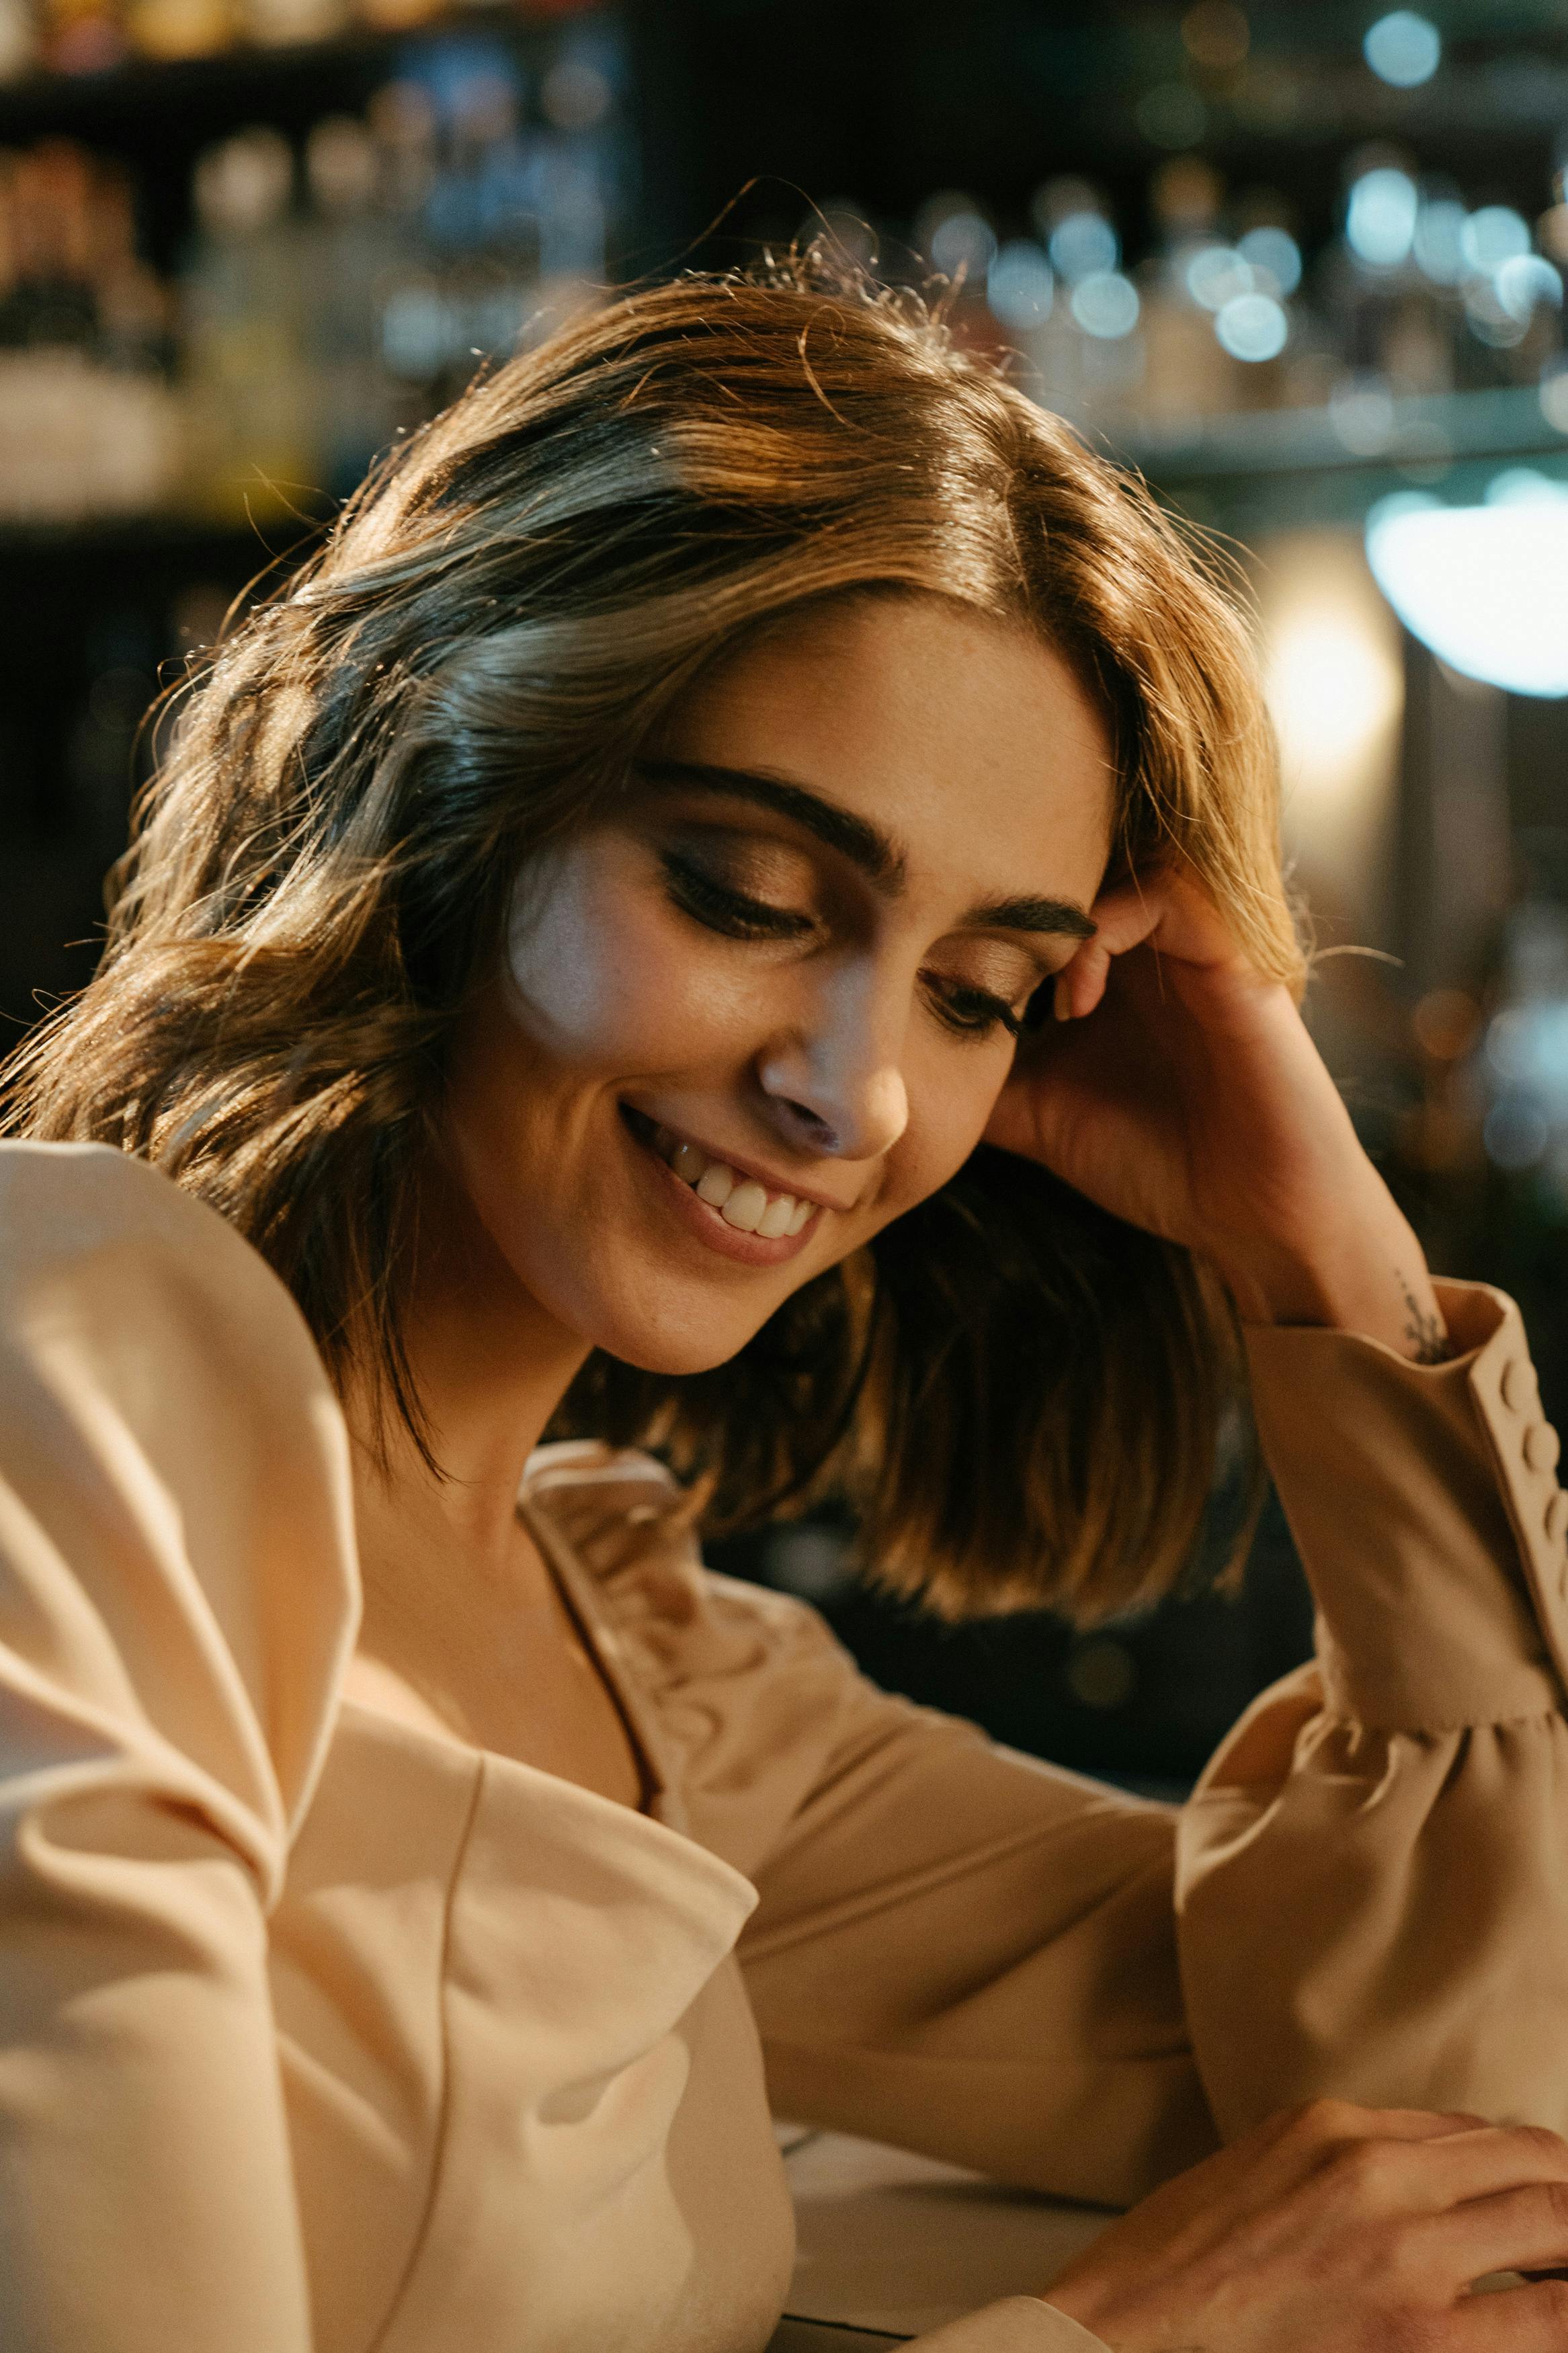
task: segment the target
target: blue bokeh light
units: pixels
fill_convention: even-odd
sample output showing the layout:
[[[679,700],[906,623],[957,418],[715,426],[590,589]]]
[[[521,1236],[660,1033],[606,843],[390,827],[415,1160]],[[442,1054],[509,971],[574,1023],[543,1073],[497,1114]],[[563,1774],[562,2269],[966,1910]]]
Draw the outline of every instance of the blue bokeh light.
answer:
[[[1363,46],[1365,60],[1378,78],[1393,87],[1404,89],[1417,87],[1432,78],[1440,64],[1442,53],[1441,35],[1430,21],[1413,11],[1401,9],[1379,18],[1365,34]]]
[[[1136,289],[1128,278],[1113,270],[1100,270],[1082,279],[1073,290],[1071,307],[1074,318],[1086,333],[1101,340],[1117,340],[1130,333],[1137,323],[1141,304]]]
[[[1284,349],[1289,334],[1289,321],[1282,304],[1272,296],[1259,291],[1242,294],[1225,304],[1215,318],[1215,331],[1223,347],[1236,358],[1246,363],[1260,363],[1274,358]]]
[[[1100,213],[1078,209],[1058,222],[1049,238],[1049,258],[1057,271],[1071,283],[1100,273],[1114,271],[1120,256],[1119,241],[1113,226]]]
[[[1486,504],[1455,508],[1419,492],[1398,492],[1373,506],[1366,525],[1366,557],[1377,584],[1405,627],[1452,669],[1514,692],[1545,699],[1568,696],[1568,486],[1521,468],[1510,468],[1495,478]]]
[[[1348,200],[1345,232],[1348,244],[1359,260],[1373,268],[1395,268],[1405,260],[1412,249],[1420,210],[1417,188],[1408,174],[1394,166],[1379,166],[1362,174],[1353,184]]]
[[[1055,277],[1045,251],[1031,239],[1013,239],[1003,246],[991,265],[987,279],[987,295],[991,310],[1001,323],[1020,332],[1041,325],[1049,317],[1054,304]]]

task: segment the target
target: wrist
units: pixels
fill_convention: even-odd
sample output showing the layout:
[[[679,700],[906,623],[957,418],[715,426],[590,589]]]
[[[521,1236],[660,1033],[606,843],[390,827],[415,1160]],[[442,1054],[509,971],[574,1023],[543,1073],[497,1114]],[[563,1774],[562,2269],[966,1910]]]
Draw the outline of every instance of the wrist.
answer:
[[[1312,1245],[1269,1243],[1215,1260],[1243,1324],[1315,1326],[1345,1330],[1378,1341],[1416,1362],[1438,1362],[1447,1355],[1447,1329],[1422,1250],[1410,1227],[1389,1202],[1390,1214],[1366,1226],[1351,1221],[1341,1234]]]

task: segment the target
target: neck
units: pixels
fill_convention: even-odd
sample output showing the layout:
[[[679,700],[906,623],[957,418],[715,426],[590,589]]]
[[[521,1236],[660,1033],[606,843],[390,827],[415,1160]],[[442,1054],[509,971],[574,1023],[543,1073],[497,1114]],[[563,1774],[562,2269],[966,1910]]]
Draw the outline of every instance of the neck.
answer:
[[[587,1345],[543,1309],[504,1260],[461,1188],[438,1168],[432,1171],[419,1207],[420,1250],[404,1320],[407,1357],[440,1477],[433,1476],[400,1417],[388,1412],[376,1446],[369,1404],[350,1407],[363,1539],[421,1530],[460,1545],[468,1561],[503,1571],[513,1544],[516,1499],[524,1466],[588,1353]]]

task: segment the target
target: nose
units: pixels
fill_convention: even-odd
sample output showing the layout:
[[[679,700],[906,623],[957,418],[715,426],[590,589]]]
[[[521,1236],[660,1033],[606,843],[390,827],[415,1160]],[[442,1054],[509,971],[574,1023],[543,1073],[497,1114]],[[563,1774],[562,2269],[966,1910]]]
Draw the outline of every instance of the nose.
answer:
[[[757,1075],[775,1119],[794,1149],[857,1161],[876,1159],[891,1148],[908,1124],[909,1103],[899,1055],[904,1024],[889,1008],[879,1008],[870,976],[846,973],[822,988],[808,1020],[774,1039],[758,1060]]]

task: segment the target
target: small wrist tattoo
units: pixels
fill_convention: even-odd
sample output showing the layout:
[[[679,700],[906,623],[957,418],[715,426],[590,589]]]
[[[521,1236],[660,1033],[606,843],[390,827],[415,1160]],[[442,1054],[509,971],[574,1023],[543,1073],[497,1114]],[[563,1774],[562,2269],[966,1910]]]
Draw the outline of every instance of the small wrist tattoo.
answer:
[[[1405,1334],[1413,1361],[1421,1366],[1435,1366],[1449,1361],[1454,1351],[1439,1314],[1422,1310],[1402,1272],[1398,1277],[1407,1313]]]

